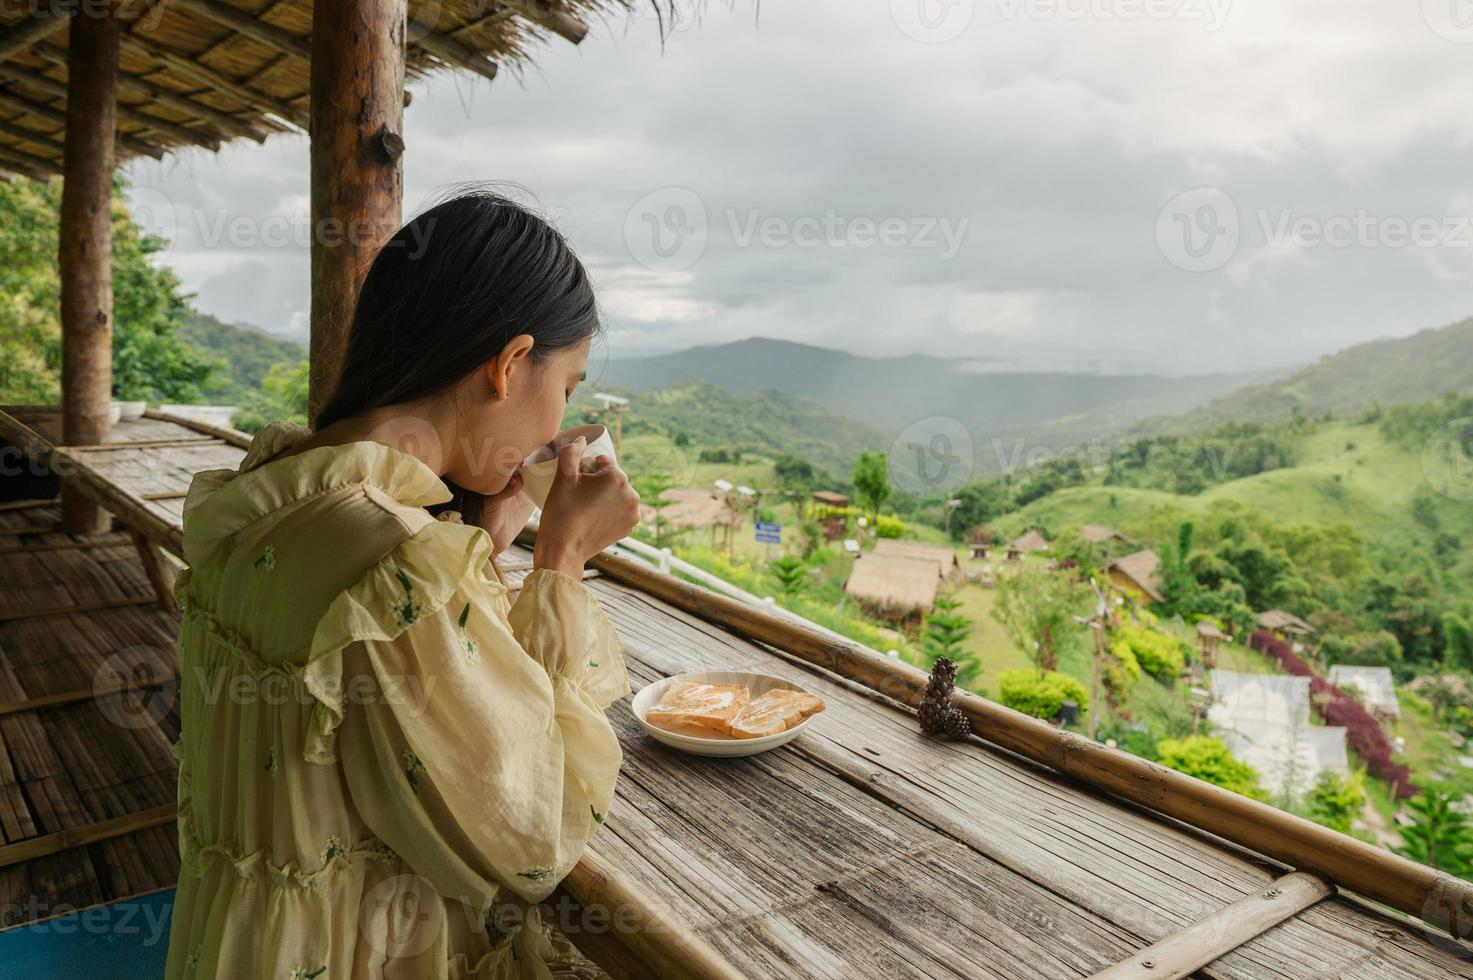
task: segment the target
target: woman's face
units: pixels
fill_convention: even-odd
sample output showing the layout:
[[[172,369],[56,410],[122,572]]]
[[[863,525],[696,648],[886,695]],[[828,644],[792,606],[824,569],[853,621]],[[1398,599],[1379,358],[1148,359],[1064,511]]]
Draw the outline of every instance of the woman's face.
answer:
[[[474,406],[462,435],[460,453],[447,475],[461,487],[488,495],[501,492],[527,455],[551,441],[558,431],[574,388],[584,379],[591,344],[589,340],[559,350],[537,363],[531,359],[532,337],[524,334],[513,338],[499,356],[478,372],[470,392]]]

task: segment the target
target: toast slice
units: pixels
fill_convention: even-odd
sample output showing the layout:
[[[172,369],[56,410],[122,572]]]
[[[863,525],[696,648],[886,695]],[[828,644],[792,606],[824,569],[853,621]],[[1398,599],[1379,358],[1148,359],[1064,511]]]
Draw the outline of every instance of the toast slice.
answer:
[[[803,719],[825,709],[825,704],[821,698],[804,692],[782,689],[774,689],[748,702],[736,715],[730,724],[729,733],[737,738],[755,738],[779,733],[795,726]]]
[[[660,701],[644,713],[646,722],[663,727],[697,726],[725,734],[731,721],[748,703],[750,695],[746,685],[727,685],[693,682],[683,682],[673,686],[664,693]]]

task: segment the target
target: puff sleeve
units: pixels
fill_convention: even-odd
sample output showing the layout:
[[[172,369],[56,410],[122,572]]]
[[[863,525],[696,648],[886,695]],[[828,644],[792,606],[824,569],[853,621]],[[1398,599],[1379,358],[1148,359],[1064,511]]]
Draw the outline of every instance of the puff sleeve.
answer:
[[[541,901],[569,871],[608,811],[622,754],[604,709],[629,690],[620,641],[591,591],[578,580],[555,570],[537,569],[527,576],[515,605],[508,608],[503,587],[482,573],[489,541],[481,530],[438,524],[421,532],[382,562],[375,596],[361,596],[360,602],[379,600],[389,628],[343,648],[343,707],[336,745],[353,803],[370,830],[443,895],[483,907],[505,887],[529,902]],[[445,567],[461,569],[456,582],[436,582]],[[441,556],[432,553],[438,540],[452,543]],[[466,533],[477,536],[473,548],[463,548]]]

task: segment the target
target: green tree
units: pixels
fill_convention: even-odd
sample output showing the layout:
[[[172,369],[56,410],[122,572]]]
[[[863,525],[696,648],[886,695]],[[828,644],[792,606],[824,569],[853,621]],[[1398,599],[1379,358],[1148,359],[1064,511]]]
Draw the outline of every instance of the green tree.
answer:
[[[796,596],[804,591],[808,583],[808,566],[800,559],[794,556],[784,556],[768,562],[768,571],[778,583],[780,591],[786,596]]]
[[[61,181],[42,182],[18,178],[0,186],[0,280],[0,401],[55,402],[59,397],[60,351],[59,288],[57,261]],[[190,312],[176,276],[168,267],[154,264],[150,258],[168,245],[164,239],[144,233],[133,221],[123,194],[125,185],[120,177],[114,182],[112,202],[112,281],[114,296],[113,377],[122,397],[158,401],[199,401],[202,389],[225,365],[191,348],[174,334]]]
[[[1235,757],[1224,743],[1216,738],[1201,735],[1180,739],[1164,739],[1158,745],[1158,763],[1245,796],[1260,800],[1267,798],[1259,783],[1259,776],[1253,768]]]
[[[1473,628],[1466,619],[1454,612],[1444,613],[1442,621],[1445,648],[1443,660],[1446,665],[1466,670],[1473,670]]]
[[[1473,873],[1473,827],[1468,817],[1455,807],[1463,801],[1463,794],[1443,785],[1430,785],[1406,803],[1413,823],[1399,830],[1404,844],[1392,849],[1401,855],[1457,876],[1466,877]]]
[[[861,453],[854,466],[852,474],[852,481],[859,499],[869,511],[872,523],[878,525],[879,510],[889,497],[890,489],[887,458],[884,454],[865,451]]]
[[[1305,802],[1308,818],[1322,825],[1343,833],[1350,833],[1354,819],[1362,812],[1366,799],[1363,771],[1355,770],[1343,776],[1327,769],[1321,773],[1307,795]]]
[[[942,656],[968,666],[968,673],[974,672],[976,666],[966,654],[964,644],[972,630],[972,621],[961,612],[962,604],[953,594],[941,594],[936,597],[931,611],[926,615],[922,638],[922,648],[930,662]]]
[[[1016,571],[999,577],[993,615],[1005,628],[1016,644],[1028,654],[1040,672],[1057,670],[1060,649],[1079,633],[1072,617],[1080,611],[1088,591],[1066,574],[1052,573],[1036,562],[1025,561]]]

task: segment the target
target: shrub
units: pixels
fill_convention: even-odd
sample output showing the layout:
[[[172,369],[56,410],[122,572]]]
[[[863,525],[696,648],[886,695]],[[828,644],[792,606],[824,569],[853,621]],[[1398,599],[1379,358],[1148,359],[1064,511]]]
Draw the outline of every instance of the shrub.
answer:
[[[894,515],[880,514],[877,519],[876,525],[874,529],[877,537],[882,538],[899,539],[903,537],[906,529],[904,521]]]
[[[1292,651],[1292,644],[1278,638],[1270,631],[1260,630],[1252,634],[1251,647],[1277,661],[1287,673],[1311,679],[1311,704],[1326,725],[1345,727],[1348,746],[1361,757],[1370,773],[1388,783],[1397,799],[1406,799],[1415,795],[1419,788],[1412,783],[1408,766],[1394,761],[1391,743],[1381,726],[1361,704],[1340,688],[1314,675],[1308,665]]]
[[[1074,700],[1082,712],[1088,708],[1089,693],[1081,682],[1071,676],[1052,671],[1040,672],[1030,668],[1021,668],[1003,672],[999,679],[999,700],[1008,707],[1037,718],[1051,718],[1058,714],[1064,700]]]
[[[1186,656],[1181,641],[1162,633],[1126,624],[1117,631],[1112,649],[1122,643],[1129,647],[1141,669],[1164,683],[1174,683],[1184,670]]]
[[[1213,737],[1200,735],[1182,739],[1165,739],[1158,743],[1157,761],[1170,768],[1229,790],[1255,799],[1266,800],[1266,795],[1259,786],[1258,775],[1249,765],[1236,758],[1222,741]]]

